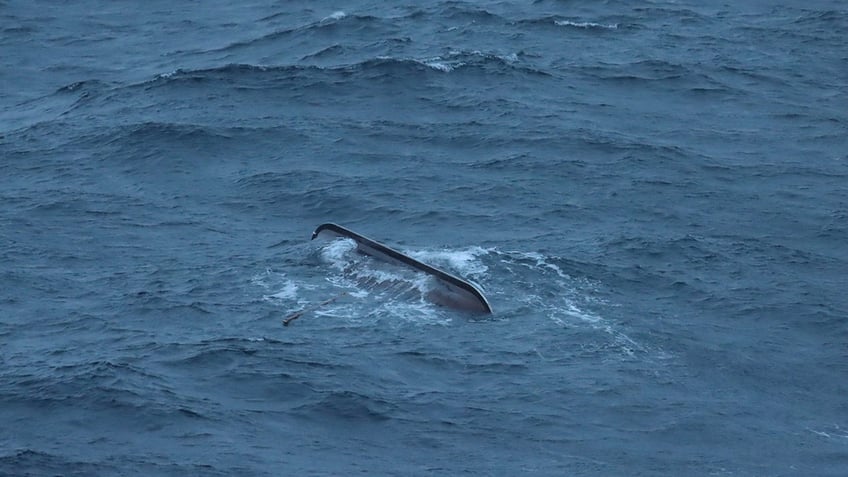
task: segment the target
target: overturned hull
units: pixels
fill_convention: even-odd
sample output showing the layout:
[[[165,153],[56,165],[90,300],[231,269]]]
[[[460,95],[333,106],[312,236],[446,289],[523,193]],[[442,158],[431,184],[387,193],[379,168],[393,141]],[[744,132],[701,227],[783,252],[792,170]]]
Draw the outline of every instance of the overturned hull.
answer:
[[[312,239],[321,238],[347,238],[355,241],[359,252],[387,262],[417,270],[430,276],[434,279],[436,286],[428,293],[427,298],[435,303],[457,309],[485,313],[492,313],[492,309],[484,296],[475,286],[468,282],[437,268],[419,261],[400,252],[336,224],[328,223],[320,225],[313,233]]]

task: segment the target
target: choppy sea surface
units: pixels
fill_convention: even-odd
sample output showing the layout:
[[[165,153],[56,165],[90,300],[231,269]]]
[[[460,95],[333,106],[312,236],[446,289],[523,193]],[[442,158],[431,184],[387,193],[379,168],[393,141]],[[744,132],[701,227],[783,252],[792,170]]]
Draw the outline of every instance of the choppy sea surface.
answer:
[[[0,475],[504,475],[613,475],[848,476],[848,7],[844,1],[500,1],[349,2],[233,1],[174,2],[0,0]],[[486,317],[440,307],[425,300],[427,284],[356,254],[345,241],[309,241],[314,227],[334,221],[479,284],[496,312]],[[307,312],[286,328],[280,321],[303,308]]]

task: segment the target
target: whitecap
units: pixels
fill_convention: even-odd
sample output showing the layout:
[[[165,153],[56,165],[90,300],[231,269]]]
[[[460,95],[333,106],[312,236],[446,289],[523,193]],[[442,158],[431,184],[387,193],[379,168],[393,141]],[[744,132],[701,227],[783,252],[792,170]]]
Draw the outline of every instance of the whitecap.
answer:
[[[602,24],[591,22],[577,22],[566,20],[556,20],[554,23],[558,26],[563,26],[579,28],[588,29],[592,29],[596,28],[603,29],[618,29],[619,25],[617,24]]]
[[[452,71],[457,67],[444,62],[434,61],[429,62],[425,61],[421,62],[426,66],[438,71],[445,72],[450,72]],[[461,66],[461,64],[458,65]]]
[[[321,20],[322,22],[326,22],[337,21],[345,18],[348,15],[343,11],[336,11]]]
[[[438,56],[436,57],[412,60],[420,64],[437,71],[448,73],[464,65],[464,63],[459,61],[450,61]]]
[[[176,69],[170,72],[162,73],[156,75],[157,80],[158,79],[168,79],[173,77],[179,74],[183,71],[180,69]]]
[[[834,424],[825,429],[819,429],[807,428],[807,430],[821,437],[829,439],[848,439],[848,430],[845,429],[836,424]]]

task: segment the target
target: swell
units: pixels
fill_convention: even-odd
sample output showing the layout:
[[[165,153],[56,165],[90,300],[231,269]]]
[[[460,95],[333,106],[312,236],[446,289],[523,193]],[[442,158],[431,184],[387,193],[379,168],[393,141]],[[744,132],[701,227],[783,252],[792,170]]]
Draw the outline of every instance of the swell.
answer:
[[[181,369],[193,372],[201,370],[224,373],[228,372],[228,368],[237,367],[244,367],[246,372],[254,372],[258,375],[270,371],[277,372],[281,369],[287,369],[290,373],[299,371],[308,372],[317,372],[321,370],[328,372],[336,372],[348,369],[348,365],[330,361],[323,361],[313,356],[302,356],[290,353],[281,354],[280,351],[297,343],[293,343],[267,338],[256,339],[234,338],[213,338],[191,342],[181,342],[145,345],[151,352],[155,351],[157,365],[169,369]]]
[[[793,43],[795,48],[809,46],[819,48],[826,46],[837,46],[844,38],[844,32],[848,25],[848,14],[844,11],[831,10],[791,9],[787,7],[775,7],[775,16],[773,20],[765,22],[751,22],[739,26],[738,31],[757,38],[767,38],[771,40],[788,40]],[[822,51],[823,55],[830,53]]]
[[[146,144],[164,142],[175,142],[194,141],[203,142],[224,139],[231,139],[245,129],[236,128],[212,127],[196,124],[150,121],[140,123],[128,124],[114,129],[108,132],[106,137],[102,137],[104,143],[109,145],[120,143],[132,147],[140,147]]]
[[[659,60],[642,60],[639,61],[621,64],[599,64],[595,66],[584,66],[579,68],[581,72],[595,79],[610,81],[629,82],[652,82],[687,79],[694,73],[685,65]]]
[[[641,18],[648,19],[652,21],[665,20],[673,20],[687,25],[698,24],[706,24],[713,21],[713,17],[685,8],[667,8],[651,6],[645,7],[636,7],[632,9],[632,12]]]
[[[773,323],[789,323],[814,332],[838,330],[843,334],[847,330],[838,315],[846,307],[831,298],[838,295],[839,270],[846,264],[842,258],[831,256],[826,250],[813,250],[804,242],[792,244],[779,237],[754,237],[741,232],[726,236],[694,235],[660,237],[647,234],[621,234],[603,241],[601,250],[610,274],[606,280],[611,283],[630,282],[632,286],[644,289],[661,300],[674,300],[679,296],[684,296],[701,311],[710,310],[741,320],[748,325],[757,320],[768,320]],[[803,269],[816,270],[818,276],[814,284],[801,281],[797,273]],[[664,221],[679,221],[685,218],[672,216]]]
[[[51,122],[63,120],[70,112],[88,103],[93,99],[112,88],[111,84],[95,79],[70,83],[49,94],[35,98],[16,104],[14,109],[0,113],[2,127],[0,127],[0,139],[5,134],[21,134],[30,129],[47,127]]]
[[[111,475],[131,475],[135,474],[152,475],[194,475],[229,476],[246,472],[245,468],[239,465],[228,468],[224,465],[214,465],[182,461],[178,463],[165,463],[158,455],[135,456],[125,454],[126,451],[115,451],[115,444],[104,438],[87,441],[89,448],[96,448],[106,444],[112,446],[108,458],[102,458],[96,461],[69,455],[69,450],[46,452],[25,447],[20,447],[0,455],[0,476],[29,476],[52,475],[74,476]]]
[[[400,407],[394,403],[378,397],[348,390],[320,391],[309,402],[297,407],[291,411],[303,417],[307,417],[320,422],[346,421],[365,422],[378,422],[385,421],[395,418],[400,411]]]
[[[97,463],[65,456],[58,453],[45,452],[28,448],[19,448],[15,449],[7,449],[0,454],[0,475],[16,476],[27,475],[67,475],[76,476],[117,474],[121,473],[119,468],[113,464],[103,461]]]
[[[5,371],[2,401],[9,408],[26,409],[29,414],[64,409],[73,409],[75,413],[85,410],[113,414],[127,412],[139,418],[154,420],[167,420],[205,417],[199,410],[198,402],[179,397],[165,379],[138,366],[114,360],[96,360],[72,364],[34,367],[29,365],[26,372],[19,372],[15,369]]]
[[[687,100],[700,100],[711,101],[725,97],[733,97],[741,94],[748,95],[759,93],[746,87],[726,72],[730,69],[733,73],[758,74],[745,69],[734,69],[730,67],[717,67],[661,60],[640,60],[615,64],[595,62],[591,64],[558,64],[556,69],[569,76],[577,75],[587,81],[595,83],[601,82],[610,86],[632,88],[660,88],[684,94]]]
[[[236,186],[242,192],[227,205],[234,207],[248,206],[275,209],[282,207],[287,208],[286,213],[315,217],[330,214],[335,217],[344,217],[348,214],[365,213],[379,206],[373,197],[361,192],[368,189],[366,178],[346,176],[330,171],[304,169],[286,172],[264,172],[237,179]],[[242,201],[241,197],[250,197],[249,203]],[[358,197],[354,202],[350,197]]]
[[[803,30],[811,30],[823,37],[834,37],[838,36],[848,28],[848,11],[844,10],[809,10],[805,9],[792,23],[797,28]]]

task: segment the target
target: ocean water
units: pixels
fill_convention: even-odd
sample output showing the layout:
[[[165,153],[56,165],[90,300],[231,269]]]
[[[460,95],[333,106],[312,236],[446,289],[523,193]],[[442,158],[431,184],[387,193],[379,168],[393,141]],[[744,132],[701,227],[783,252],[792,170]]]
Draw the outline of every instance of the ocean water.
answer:
[[[0,475],[553,475],[845,476],[848,469],[848,5],[840,1],[460,1],[390,2],[0,0]],[[323,222],[336,222],[480,284],[496,313],[472,315],[427,303],[422,279],[355,254],[347,242],[310,242],[311,231]],[[302,308],[308,311],[286,328],[280,321]]]

